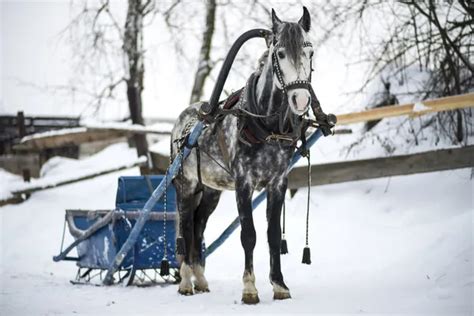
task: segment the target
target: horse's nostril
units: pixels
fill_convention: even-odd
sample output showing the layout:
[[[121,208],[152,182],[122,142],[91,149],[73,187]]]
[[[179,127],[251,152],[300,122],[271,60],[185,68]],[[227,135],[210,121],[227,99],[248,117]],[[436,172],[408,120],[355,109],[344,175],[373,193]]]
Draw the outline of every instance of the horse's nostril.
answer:
[[[297,105],[296,94],[293,94],[292,97],[292,101],[295,106]]]

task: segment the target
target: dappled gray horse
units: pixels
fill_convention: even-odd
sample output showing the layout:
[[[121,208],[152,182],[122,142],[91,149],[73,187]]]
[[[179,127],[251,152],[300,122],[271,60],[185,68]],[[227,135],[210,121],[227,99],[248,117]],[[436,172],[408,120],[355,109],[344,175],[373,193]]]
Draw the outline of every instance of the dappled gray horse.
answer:
[[[272,27],[273,37],[269,42],[269,48],[263,59],[258,71],[252,74],[245,87],[230,97],[224,106],[241,115],[227,115],[208,126],[201,135],[198,142],[198,151],[194,150],[184,162],[182,172],[174,180],[178,195],[179,222],[178,234],[183,242],[184,256],[181,263],[179,293],[186,295],[193,294],[193,274],[194,278],[194,290],[205,292],[210,291],[204,273],[204,259],[201,250],[203,235],[208,218],[217,206],[222,190],[235,190],[241,228],[241,241],[245,255],[242,302],[251,304],[259,301],[253,266],[253,253],[256,240],[256,234],[252,214],[252,195],[254,190],[267,189],[267,211],[268,227],[267,234],[270,252],[270,281],[273,286],[274,299],[290,299],[290,292],[283,279],[280,264],[280,248],[281,236],[280,217],[287,185],[287,170],[297,142],[303,136],[305,128],[303,117],[312,105],[314,111],[324,115],[316,101],[310,85],[313,50],[307,34],[310,29],[310,15],[305,7],[298,23],[282,22],[272,9]],[[193,104],[182,112],[172,132],[172,159],[178,155],[181,141],[189,132],[189,128],[198,118],[199,104]]]

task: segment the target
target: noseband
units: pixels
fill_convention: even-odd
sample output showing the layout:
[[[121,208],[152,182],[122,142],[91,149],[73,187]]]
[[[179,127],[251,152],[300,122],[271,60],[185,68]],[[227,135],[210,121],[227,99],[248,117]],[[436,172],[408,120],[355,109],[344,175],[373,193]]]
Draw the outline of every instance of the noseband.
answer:
[[[297,80],[287,83],[284,82],[280,65],[277,54],[277,48],[279,47],[278,43],[274,43],[274,48],[272,54],[272,63],[273,71],[276,75],[277,79],[281,86],[281,90],[282,90],[284,94],[287,94],[288,90],[300,88],[311,90],[311,72],[308,80]],[[303,47],[313,47],[312,42],[303,42]]]

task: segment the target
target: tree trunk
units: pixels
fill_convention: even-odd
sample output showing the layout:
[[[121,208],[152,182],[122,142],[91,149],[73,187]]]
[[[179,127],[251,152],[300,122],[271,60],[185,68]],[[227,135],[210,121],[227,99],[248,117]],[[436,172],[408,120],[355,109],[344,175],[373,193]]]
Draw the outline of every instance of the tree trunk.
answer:
[[[206,23],[203,35],[202,44],[199,57],[198,68],[196,72],[193,86],[190,101],[192,103],[198,102],[201,98],[203,93],[204,84],[212,69],[210,54],[215,24],[216,0],[206,0]]]
[[[142,114],[142,99],[141,95],[143,88],[144,67],[143,60],[143,14],[144,6],[141,0],[129,0],[125,26],[123,50],[125,52],[128,69],[128,78],[126,78],[127,90],[127,95],[131,119],[133,124],[145,125]],[[135,134],[133,137],[138,156],[144,156],[148,157],[148,146],[146,138],[146,134]],[[140,167],[141,174],[147,174],[151,172],[148,166]]]

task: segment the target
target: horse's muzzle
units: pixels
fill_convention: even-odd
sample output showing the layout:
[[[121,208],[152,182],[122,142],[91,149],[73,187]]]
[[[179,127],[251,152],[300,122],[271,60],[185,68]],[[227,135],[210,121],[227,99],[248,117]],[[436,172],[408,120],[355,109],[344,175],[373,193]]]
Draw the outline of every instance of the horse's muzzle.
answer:
[[[295,89],[289,93],[289,99],[288,101],[293,112],[298,115],[302,115],[307,112],[308,109],[311,102],[311,96],[309,92],[305,89]]]

